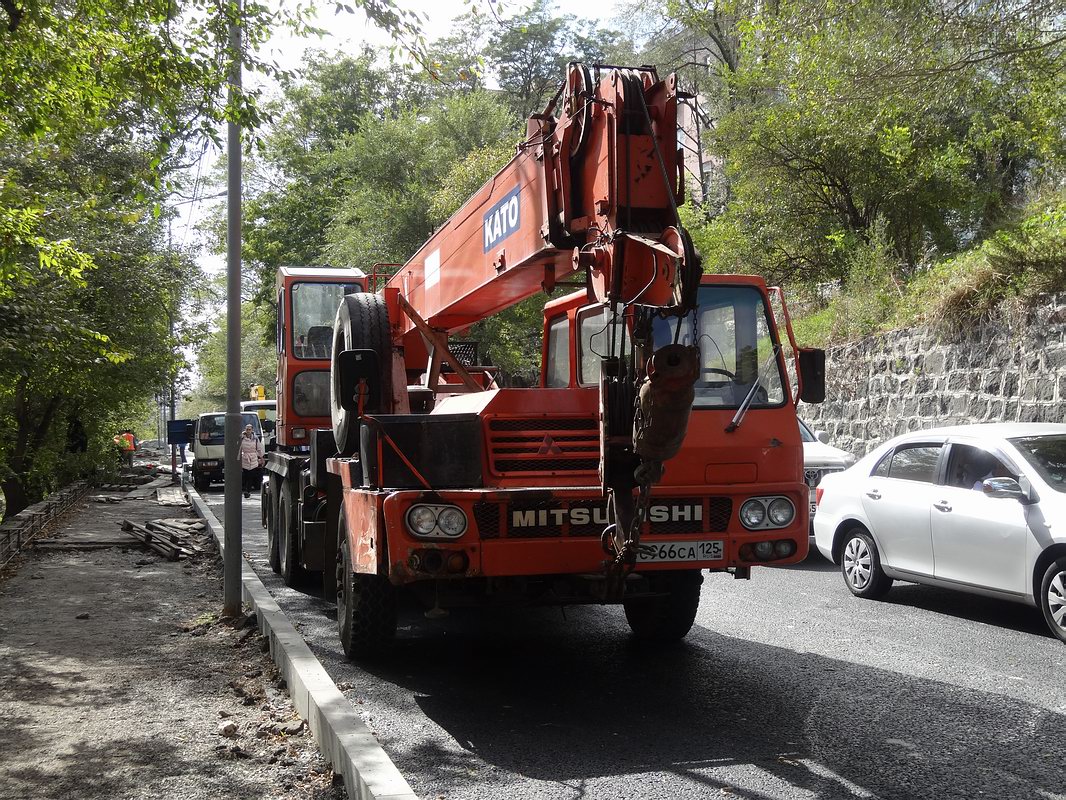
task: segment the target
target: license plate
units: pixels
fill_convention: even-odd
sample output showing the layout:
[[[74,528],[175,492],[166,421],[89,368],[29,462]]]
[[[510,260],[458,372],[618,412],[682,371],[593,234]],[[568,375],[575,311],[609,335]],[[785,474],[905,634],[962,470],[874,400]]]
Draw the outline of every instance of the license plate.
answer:
[[[703,561],[723,560],[724,556],[724,545],[722,540],[703,541],[663,541],[648,543],[649,549],[641,551],[637,561],[643,563]]]
[[[810,516],[813,517],[816,513],[817,505],[815,495],[815,491],[812,487],[810,490]]]

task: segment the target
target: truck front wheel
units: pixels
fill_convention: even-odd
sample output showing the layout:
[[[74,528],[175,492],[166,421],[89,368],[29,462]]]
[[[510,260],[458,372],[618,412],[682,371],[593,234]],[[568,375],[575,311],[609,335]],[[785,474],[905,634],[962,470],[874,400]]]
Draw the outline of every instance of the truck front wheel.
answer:
[[[627,621],[635,637],[640,640],[664,643],[679,640],[685,636],[693,625],[698,608],[703,577],[697,569],[673,572],[653,573],[649,575],[652,590],[658,594],[651,597],[638,597],[622,601]]]
[[[384,576],[354,573],[343,514],[341,514],[337,563],[337,614],[339,633],[343,650],[347,658],[353,661],[378,655],[387,649],[394,638],[397,625],[397,614],[395,589]]]

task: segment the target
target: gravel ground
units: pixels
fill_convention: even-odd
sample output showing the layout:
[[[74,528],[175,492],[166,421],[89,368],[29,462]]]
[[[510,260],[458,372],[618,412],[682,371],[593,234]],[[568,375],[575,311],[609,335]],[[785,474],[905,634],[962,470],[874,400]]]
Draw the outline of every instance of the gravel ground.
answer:
[[[286,588],[267,566],[257,500],[244,501],[244,549],[260,576],[420,797],[450,800],[740,798],[747,800],[836,798],[1066,800],[1066,679],[1066,648],[1048,633],[1036,608],[901,583],[881,602],[862,601],[848,594],[837,569],[816,555],[794,568],[755,570],[749,582],[707,575],[696,625],[683,644],[651,651],[634,645],[620,609],[598,607],[459,613],[434,622],[411,610],[403,616],[395,652],[375,664],[352,665],[339,653],[334,606],[309,593]],[[221,491],[206,495],[221,517]]]
[[[127,499],[115,504],[86,503],[68,515],[49,544],[30,551],[0,577],[0,798],[113,800],[117,798],[176,798],[183,800],[274,798],[337,800],[345,796],[296,713],[253,625],[231,627],[216,620],[221,603],[221,569],[213,555],[191,562],[170,562],[133,546],[105,545],[122,539],[116,521],[186,516],[190,513],[144,500]]]

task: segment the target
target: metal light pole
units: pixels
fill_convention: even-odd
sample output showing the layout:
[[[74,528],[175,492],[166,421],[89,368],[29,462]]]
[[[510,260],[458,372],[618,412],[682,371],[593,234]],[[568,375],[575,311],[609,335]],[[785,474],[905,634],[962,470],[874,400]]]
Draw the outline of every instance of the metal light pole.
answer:
[[[241,612],[242,510],[242,471],[239,459],[241,428],[240,401],[241,333],[241,138],[239,125],[233,118],[241,85],[241,40],[240,19],[242,12],[241,0],[234,2],[235,17],[229,25],[230,67],[228,96],[231,118],[228,123],[227,164],[228,191],[227,201],[227,399],[224,434],[225,438],[225,496],[224,519],[225,543],[223,616],[236,617]]]

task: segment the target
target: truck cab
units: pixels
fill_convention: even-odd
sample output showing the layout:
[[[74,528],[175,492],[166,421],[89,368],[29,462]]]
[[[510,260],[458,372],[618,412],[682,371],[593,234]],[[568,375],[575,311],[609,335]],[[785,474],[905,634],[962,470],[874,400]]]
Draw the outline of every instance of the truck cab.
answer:
[[[331,367],[336,311],[345,296],[365,292],[368,278],[362,270],[350,268],[316,267],[280,267],[277,272],[275,290],[277,309],[276,347],[277,367],[274,436],[265,456],[266,480],[261,491],[262,522],[267,531],[269,563],[290,586],[299,583],[307,572],[322,572],[325,579],[332,575],[334,547],[324,545],[324,503],[311,502],[317,494],[312,486],[313,458],[320,449],[327,455],[333,455],[331,428]]]

